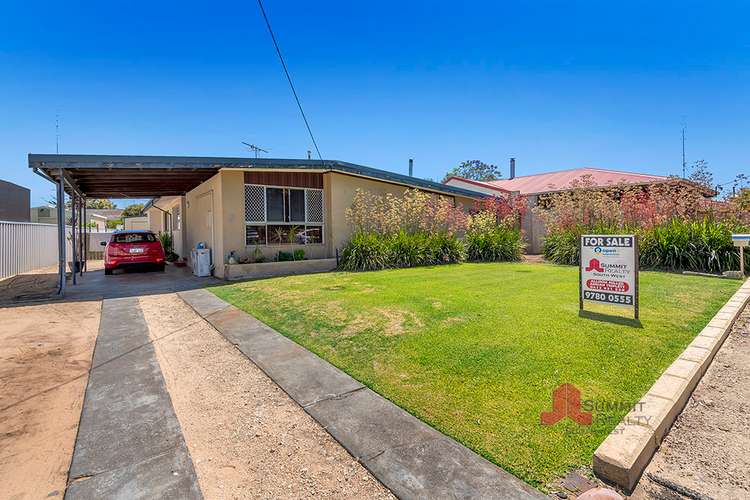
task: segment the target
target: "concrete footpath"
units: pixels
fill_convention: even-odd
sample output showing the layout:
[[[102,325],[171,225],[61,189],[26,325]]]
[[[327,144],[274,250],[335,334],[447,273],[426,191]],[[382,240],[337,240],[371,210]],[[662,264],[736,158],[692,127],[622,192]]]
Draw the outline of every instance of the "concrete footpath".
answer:
[[[120,498],[124,499],[153,498],[198,499],[202,498],[191,458],[184,440],[149,336],[148,329],[137,298],[106,299],[102,306],[101,321],[83,407],[65,498],[76,499]]]
[[[249,315],[225,302],[206,290],[191,290],[177,294],[261,369],[340,443],[354,457],[399,498],[473,498],[540,499],[546,496],[453,440],[430,427],[328,363]]]

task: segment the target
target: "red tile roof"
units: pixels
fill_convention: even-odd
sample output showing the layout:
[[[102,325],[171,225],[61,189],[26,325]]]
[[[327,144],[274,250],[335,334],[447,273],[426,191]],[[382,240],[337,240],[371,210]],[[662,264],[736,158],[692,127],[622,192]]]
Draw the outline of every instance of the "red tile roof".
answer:
[[[645,184],[665,181],[669,178],[664,176],[609,170],[597,168],[576,168],[561,171],[515,177],[514,179],[506,179],[485,182],[491,186],[517,192],[524,194],[529,194],[563,190],[570,188],[572,181],[586,176],[588,182],[601,187],[623,183],[634,184]]]

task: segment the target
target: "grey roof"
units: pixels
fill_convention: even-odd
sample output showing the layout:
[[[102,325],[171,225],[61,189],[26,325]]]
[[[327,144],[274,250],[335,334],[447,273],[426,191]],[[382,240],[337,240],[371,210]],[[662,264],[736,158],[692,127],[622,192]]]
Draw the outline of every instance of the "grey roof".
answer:
[[[477,198],[485,197],[485,194],[436,182],[356,164],[335,160],[287,159],[220,157],[152,156],[109,155],[28,154],[29,167],[41,170],[55,179],[57,169],[63,168],[75,179],[75,170],[86,171],[87,178],[91,178],[91,172],[101,169],[108,171],[126,169],[135,169],[146,174],[150,171],[159,171],[161,185],[166,184],[172,175],[176,178],[183,175],[179,170],[188,171],[193,175],[200,172],[204,172],[202,179],[206,175],[212,175],[221,168],[295,169],[304,169],[332,171],[356,175],[448,194]],[[157,193],[165,196],[170,193]],[[176,192],[172,194],[184,194]]]

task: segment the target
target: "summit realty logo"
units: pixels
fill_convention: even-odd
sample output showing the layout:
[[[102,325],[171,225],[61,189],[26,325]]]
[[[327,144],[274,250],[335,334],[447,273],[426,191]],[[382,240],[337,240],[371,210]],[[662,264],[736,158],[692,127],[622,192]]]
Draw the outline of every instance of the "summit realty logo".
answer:
[[[596,271],[602,273],[604,272],[604,269],[598,259],[595,258],[590,260],[588,267],[585,268],[586,272]]]
[[[541,412],[541,423],[544,425],[553,425],[567,417],[577,423],[584,425],[591,425],[593,416],[591,412],[586,412],[582,411],[580,390],[571,384],[562,384],[553,391],[552,412]]]

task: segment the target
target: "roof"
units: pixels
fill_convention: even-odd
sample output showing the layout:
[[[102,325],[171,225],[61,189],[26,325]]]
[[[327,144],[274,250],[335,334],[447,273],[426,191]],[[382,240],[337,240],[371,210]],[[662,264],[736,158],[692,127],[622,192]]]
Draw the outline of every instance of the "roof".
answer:
[[[464,183],[476,186],[479,188],[488,189],[500,193],[509,194],[513,192],[501,187],[492,185],[485,181],[479,181],[471,179],[461,177],[457,176],[451,176],[446,179],[442,182],[447,183],[452,180],[455,180]]]
[[[669,177],[664,176],[594,168],[575,168],[566,170],[516,177],[512,179],[504,179],[486,182],[487,185],[513,191],[517,191],[521,194],[533,194],[570,189],[572,182],[586,176],[587,180],[597,187],[604,187],[623,183],[630,184],[648,184],[667,181]]]
[[[29,167],[56,181],[60,174],[60,169],[64,169],[69,180],[76,184],[80,192],[86,196],[99,198],[156,197],[184,194],[210,178],[223,168],[233,168],[271,170],[312,170],[324,172],[333,171],[419,188],[440,193],[476,198],[484,197],[482,193],[361,165],[335,160],[285,159],[217,157],[90,155],[28,154]]]

